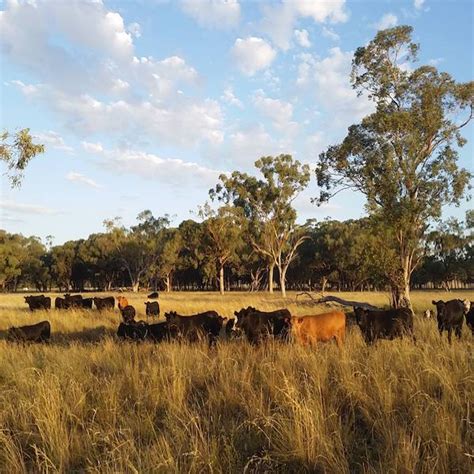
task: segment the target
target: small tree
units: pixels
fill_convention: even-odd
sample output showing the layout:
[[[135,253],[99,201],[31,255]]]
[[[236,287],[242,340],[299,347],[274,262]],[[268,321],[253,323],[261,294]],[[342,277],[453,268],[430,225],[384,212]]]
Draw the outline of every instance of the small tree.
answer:
[[[219,286],[220,294],[223,295],[225,290],[224,279],[224,269],[230,263],[238,260],[238,251],[242,244],[242,226],[244,222],[241,214],[238,209],[228,206],[224,206],[215,211],[206,203],[199,211],[200,217],[204,218],[204,235],[205,239],[204,246],[209,261],[213,262],[218,274]]]
[[[261,179],[236,171],[230,176],[220,175],[221,182],[215,188],[210,190],[211,198],[218,199],[242,209],[244,214],[250,220],[250,230],[248,234],[254,248],[268,263],[269,272],[269,291],[273,293],[273,270],[276,265],[279,270],[281,294],[286,297],[286,273],[289,266],[296,256],[296,251],[305,239],[301,227],[296,225],[296,212],[292,204],[301,191],[307,187],[310,179],[309,165],[303,165],[298,161],[293,159],[291,155],[280,155],[276,157],[267,156],[261,158],[255,162],[255,166],[264,177]]]
[[[33,158],[38,154],[44,153],[45,149],[44,145],[33,143],[33,139],[30,134],[30,130],[26,128],[12,134],[6,131],[0,134],[0,160],[6,163],[8,169],[5,173],[9,180],[12,187],[20,186],[23,177],[23,173],[29,162]]]
[[[376,111],[364,118],[360,124],[352,125],[342,143],[330,147],[320,155],[316,172],[318,183],[322,190],[318,201],[325,201],[341,189],[354,189],[365,195],[369,212],[378,214],[389,229],[391,240],[385,243],[395,249],[397,268],[390,281],[394,305],[410,307],[410,276],[422,258],[422,241],[431,219],[439,217],[445,204],[459,204],[468,185],[470,174],[458,166],[458,154],[455,147],[462,147],[466,142],[460,131],[473,118],[474,102],[474,83],[456,83],[449,74],[442,72],[431,66],[422,66],[413,70],[406,65],[416,61],[418,46],[411,41],[412,27],[400,26],[379,32],[367,46],[358,48],[353,58],[351,80],[359,95],[364,93],[375,103]]]

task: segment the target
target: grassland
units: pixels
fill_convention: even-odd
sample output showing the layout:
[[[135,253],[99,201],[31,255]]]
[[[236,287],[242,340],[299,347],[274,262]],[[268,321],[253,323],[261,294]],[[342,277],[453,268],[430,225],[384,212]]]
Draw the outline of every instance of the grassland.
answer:
[[[212,350],[205,345],[117,343],[114,334],[119,320],[118,311],[101,314],[94,311],[46,312],[29,313],[21,295],[0,295],[0,471],[8,473],[33,472],[288,472],[344,473],[355,472],[472,472],[474,468],[474,338],[464,326],[462,339],[449,346],[445,337],[440,339],[433,321],[415,319],[416,345],[408,341],[382,341],[368,349],[356,327],[350,327],[343,350],[330,343],[312,349],[269,342],[256,349],[241,341],[225,341]],[[251,304],[265,310],[285,306],[297,315],[325,312],[327,306],[314,307],[305,302],[296,303],[294,293],[284,302],[277,295],[178,293],[160,296],[162,312],[173,309],[187,314],[210,308],[230,317],[235,309]],[[49,318],[54,335],[50,344],[21,346],[3,340],[3,330],[12,325],[29,324]],[[412,296],[417,314],[430,307],[432,297],[446,299],[446,293],[417,293]],[[346,298],[388,305],[386,294],[342,294]],[[129,300],[144,316],[144,295],[129,295]],[[447,296],[474,299],[474,291]]]

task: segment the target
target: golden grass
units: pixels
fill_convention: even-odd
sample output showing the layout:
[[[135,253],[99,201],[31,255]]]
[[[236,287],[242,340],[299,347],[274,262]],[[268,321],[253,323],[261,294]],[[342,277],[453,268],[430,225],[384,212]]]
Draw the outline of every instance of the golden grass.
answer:
[[[256,348],[240,341],[220,342],[214,350],[204,345],[118,343],[114,336],[119,318],[118,311],[100,314],[95,311],[45,312],[29,313],[21,295],[0,295],[0,333],[9,326],[33,323],[46,318],[51,321],[53,336],[49,345],[19,345],[0,340],[0,471],[8,473],[27,472],[326,472],[344,473],[355,472],[472,472],[474,465],[474,422],[472,413],[474,397],[474,339],[465,326],[462,339],[449,346],[446,337],[439,339],[434,321],[415,319],[416,345],[408,341],[381,341],[368,349],[355,326],[350,328],[342,352],[332,343],[311,349],[271,342]],[[211,308],[228,317],[238,308],[251,305],[264,309],[286,306],[296,315],[324,312],[328,307],[296,304],[292,293],[285,304],[278,295],[248,294],[177,293],[159,296],[162,312],[173,309],[188,314]],[[417,314],[430,307],[431,299],[460,296],[422,292],[412,295]],[[342,294],[341,297],[388,305],[387,294]],[[126,295],[143,318],[145,295]],[[474,301],[473,291],[461,293]]]

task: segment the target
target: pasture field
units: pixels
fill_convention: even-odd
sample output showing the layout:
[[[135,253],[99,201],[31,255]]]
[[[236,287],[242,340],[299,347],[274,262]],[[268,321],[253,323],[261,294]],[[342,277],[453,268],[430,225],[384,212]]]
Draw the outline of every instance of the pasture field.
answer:
[[[452,293],[414,292],[416,345],[409,340],[383,341],[367,348],[357,327],[348,326],[346,344],[341,351],[332,343],[310,348],[272,342],[253,348],[244,341],[221,341],[211,350],[206,344],[142,344],[117,342],[115,332],[120,318],[118,310],[102,313],[82,310],[29,312],[21,294],[0,296],[0,473],[38,472],[152,472],[231,473],[235,472],[382,473],[469,473],[474,471],[474,338],[464,324],[462,339],[449,346],[446,335],[440,340],[435,321],[422,320],[420,313],[431,306],[431,299],[474,298],[474,291]],[[229,293],[223,296],[212,293],[164,293],[160,295],[161,312],[172,310],[188,314],[213,308],[224,316],[231,316],[233,311],[249,305],[265,310],[287,307],[295,316],[325,312],[330,306],[310,304],[306,298],[296,302],[292,292],[284,302],[278,294]],[[4,341],[4,330],[13,325],[32,324],[48,318],[52,325],[52,338],[50,344],[22,345]],[[366,301],[381,306],[388,305],[388,295],[381,293],[339,293],[342,298]],[[125,295],[138,310],[138,319],[144,318],[146,294]]]

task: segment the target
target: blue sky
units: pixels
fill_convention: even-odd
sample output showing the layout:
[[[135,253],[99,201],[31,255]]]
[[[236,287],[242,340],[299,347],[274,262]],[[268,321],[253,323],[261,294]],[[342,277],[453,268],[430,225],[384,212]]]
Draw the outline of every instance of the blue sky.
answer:
[[[82,1],[5,0],[0,2],[1,92],[1,127],[10,130],[27,126],[48,151],[30,163],[21,189],[11,190],[3,178],[0,199],[1,227],[13,232],[39,236],[54,235],[56,244],[103,230],[102,220],[120,215],[127,226],[133,223],[140,210],[149,209],[157,216],[167,214],[174,216],[174,223],[193,217],[220,173],[236,169],[253,172],[253,162],[263,155],[291,153],[301,161],[314,164],[319,153],[328,145],[342,139],[348,126],[371,111],[371,103],[354,95],[348,80],[353,50],[372,39],[378,29],[406,23],[414,26],[414,39],[421,44],[420,63],[432,63],[460,81],[473,80],[473,3],[469,1],[328,1],[254,2],[190,0]],[[364,197],[346,191],[320,209],[309,202],[318,193],[314,182],[296,201],[301,221],[311,218],[352,219],[364,215]],[[473,171],[472,143],[461,149],[461,164]],[[469,204],[465,203],[459,208],[445,210],[445,215],[463,216]],[[472,124],[464,133],[471,142],[474,138]]]

